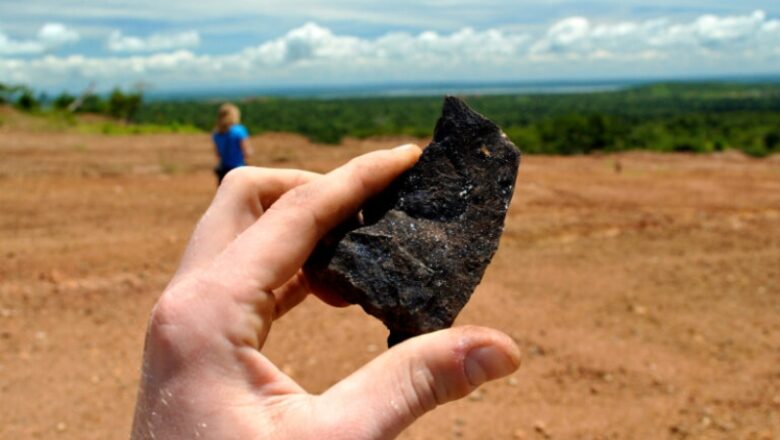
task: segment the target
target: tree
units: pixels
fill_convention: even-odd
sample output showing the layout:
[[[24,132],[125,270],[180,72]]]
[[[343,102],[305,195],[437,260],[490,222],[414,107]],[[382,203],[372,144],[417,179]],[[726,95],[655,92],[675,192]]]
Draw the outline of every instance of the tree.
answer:
[[[8,98],[10,86],[6,85],[7,84],[0,83],[0,104],[4,104],[8,102],[9,100]]]
[[[78,112],[95,113],[105,113],[106,109],[106,103],[97,95],[91,94],[84,97],[80,106],[77,110]]]
[[[62,92],[61,94],[54,98],[53,104],[54,108],[62,110],[66,109],[74,102],[76,98],[72,95],[66,92]]]
[[[764,143],[767,151],[772,152],[776,150],[780,150],[780,131],[771,131],[764,136]]]
[[[142,97],[141,92],[129,93],[123,93],[120,88],[115,88],[110,95],[108,101],[108,112],[111,116],[128,121],[132,119],[139,109],[142,102]]]
[[[25,87],[22,91],[18,98],[16,102],[17,107],[25,111],[33,111],[39,109],[39,102],[36,98],[31,89]]]
[[[18,101],[20,95],[26,91],[32,95],[32,91],[28,88],[20,85],[12,85],[0,83],[0,104],[8,103],[12,103]]]

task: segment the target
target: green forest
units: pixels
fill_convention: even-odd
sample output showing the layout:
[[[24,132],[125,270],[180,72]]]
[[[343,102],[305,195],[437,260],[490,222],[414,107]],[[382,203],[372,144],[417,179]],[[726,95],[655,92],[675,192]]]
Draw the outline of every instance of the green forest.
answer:
[[[709,84],[672,83],[643,86],[621,91],[579,94],[484,96],[464,97],[470,105],[499,124],[525,153],[570,154],[637,149],[661,151],[708,152],[737,149],[754,156],[764,156],[780,151],[780,84]],[[252,133],[279,131],[300,133],[317,142],[336,144],[346,136],[359,138],[386,135],[430,136],[441,107],[441,97],[411,97],[405,98],[298,99],[260,98],[240,102],[244,123]],[[218,102],[190,101],[169,101],[144,103],[135,117],[138,122],[161,124],[191,124],[210,131]]]
[[[780,151],[780,84],[660,83],[611,92],[567,94],[540,94],[463,97],[471,106],[500,125],[509,137],[526,153],[557,154],[581,154],[639,149],[667,152],[712,152],[735,148],[758,158]],[[317,143],[336,144],[345,137],[364,137],[393,135],[430,136],[441,109],[442,97],[356,98],[333,99],[260,97],[239,101],[244,123],[253,135],[268,131],[299,132]],[[90,98],[90,104],[77,111],[96,111],[120,117],[132,123],[160,126],[194,126],[204,131],[212,130],[216,110],[221,102],[214,100],[191,100],[143,101],[140,96],[115,90],[110,96]],[[54,97],[49,105],[64,108],[73,97]],[[17,96],[29,99],[34,99],[31,92]]]

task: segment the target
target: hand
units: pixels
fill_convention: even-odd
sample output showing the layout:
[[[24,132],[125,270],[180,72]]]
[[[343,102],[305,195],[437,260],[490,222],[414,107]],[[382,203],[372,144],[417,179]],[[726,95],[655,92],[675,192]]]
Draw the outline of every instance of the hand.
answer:
[[[194,233],[177,273],[152,310],[146,341],[141,382],[131,438],[135,439],[391,439],[426,412],[445,402],[464,397],[482,383],[512,373],[519,365],[519,351],[509,337],[494,330],[476,327],[459,327],[416,337],[399,344],[320,395],[310,395],[272,364],[261,352],[273,321],[302,301],[309,292],[301,267],[320,238],[343,220],[355,214],[366,199],[380,191],[418,159],[421,150],[413,145],[363,155],[326,175],[297,171],[241,167],[229,173]]]

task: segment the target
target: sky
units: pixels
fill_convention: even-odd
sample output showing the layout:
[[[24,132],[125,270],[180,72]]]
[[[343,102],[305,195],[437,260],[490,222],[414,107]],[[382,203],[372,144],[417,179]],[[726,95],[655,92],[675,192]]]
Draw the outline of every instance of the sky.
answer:
[[[331,0],[327,2],[307,0],[265,1],[225,0],[204,3],[190,0],[0,0],[0,82],[27,84],[43,91],[79,90],[94,82],[100,90],[140,85],[153,90],[225,89],[424,82],[471,82],[678,78],[767,74],[780,76],[780,2],[776,0],[657,0],[649,3],[632,0],[575,1],[565,0],[528,1],[488,0],[417,0],[373,1]]]

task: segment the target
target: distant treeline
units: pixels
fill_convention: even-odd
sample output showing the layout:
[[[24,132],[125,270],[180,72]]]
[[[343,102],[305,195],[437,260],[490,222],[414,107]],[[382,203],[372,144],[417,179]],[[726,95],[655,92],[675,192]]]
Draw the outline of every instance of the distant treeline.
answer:
[[[34,90],[24,85],[11,85],[0,83],[0,104],[11,104],[24,111],[31,112],[54,111],[102,114],[126,121],[131,123],[143,103],[143,96],[141,91],[126,92],[116,87],[107,95],[88,93],[78,97],[65,92],[55,96],[50,96],[45,93],[36,94]]]
[[[671,83],[644,86],[616,92],[556,95],[477,96],[466,98],[470,105],[499,124],[521,149],[528,153],[567,154],[644,149],[657,151],[712,152],[733,148],[754,156],[763,156],[780,151],[780,85]],[[241,102],[244,124],[255,134],[267,131],[282,131],[300,133],[315,141],[335,144],[347,136],[362,138],[372,136],[393,135],[430,136],[440,111],[442,99],[438,97],[410,97],[404,98],[298,99],[270,98],[254,99]],[[218,102],[192,101],[145,102],[136,116],[138,122],[161,124],[189,124],[211,131]]]
[[[465,97],[470,105],[499,124],[525,153],[573,154],[641,149],[670,152],[709,152],[736,149],[757,157],[780,152],[780,84],[663,83],[613,92]],[[441,109],[442,97],[400,97],[392,98],[297,99],[287,98],[255,98],[239,102],[245,124],[254,135],[272,130],[303,134],[315,142],[337,144],[345,137],[365,137],[391,135],[430,136]],[[126,93],[116,88],[110,95],[88,95],[76,111],[108,114],[130,122],[160,126],[194,126],[205,131],[211,131],[219,102],[205,100],[144,102],[140,93]],[[68,108],[76,97],[65,94],[51,98],[35,96],[30,89],[1,86],[0,99],[27,110],[34,110],[44,103],[54,109]]]

